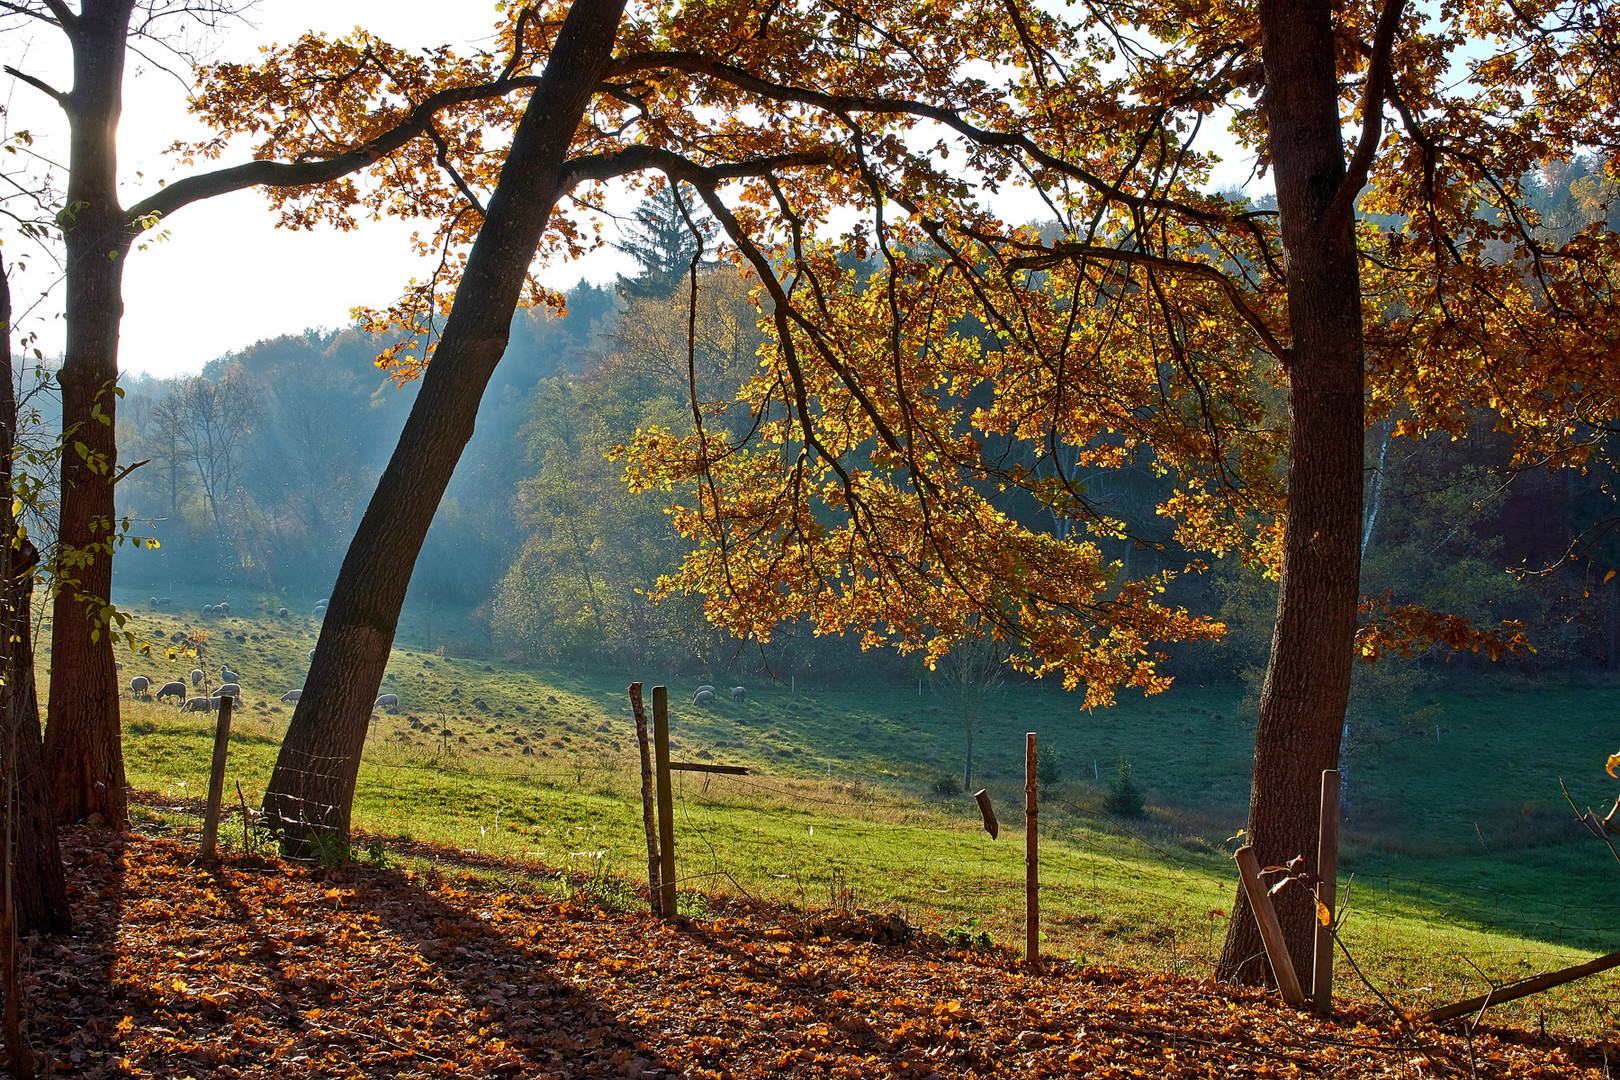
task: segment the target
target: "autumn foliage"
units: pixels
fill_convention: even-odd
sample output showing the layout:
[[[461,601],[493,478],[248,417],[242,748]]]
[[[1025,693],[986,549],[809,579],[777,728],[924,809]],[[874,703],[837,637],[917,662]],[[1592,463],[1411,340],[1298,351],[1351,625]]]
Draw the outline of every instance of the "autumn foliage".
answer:
[[[1494,1077],[1603,1076],[1601,1047],[1481,1026],[1469,1036],[1422,1026],[1410,1038],[1356,1004],[1335,1021],[1280,1010],[1268,995],[1196,979],[1053,962],[1037,975],[1006,950],[955,947],[934,935],[889,933],[900,919],[719,900],[704,918],[669,922],[496,884],[537,869],[414,844],[417,869],[311,868],[250,855],[227,858],[216,868],[195,866],[189,844],[143,834],[80,829],[66,832],[80,937],[36,944],[31,961],[41,1001],[33,1031],[47,1069],[86,1077],[187,1075],[408,1077],[456,1075],[766,1077],[1040,1076],[1372,1076],[1468,1075],[1470,1061]]]

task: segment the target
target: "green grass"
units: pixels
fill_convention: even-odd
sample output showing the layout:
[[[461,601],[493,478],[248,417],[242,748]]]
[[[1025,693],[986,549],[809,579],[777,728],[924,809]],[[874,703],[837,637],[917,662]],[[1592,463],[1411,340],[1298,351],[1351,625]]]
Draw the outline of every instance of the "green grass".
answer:
[[[1236,877],[1229,855],[1246,808],[1253,733],[1231,688],[1184,687],[1089,714],[1076,696],[1039,686],[1012,687],[989,699],[975,733],[976,781],[988,786],[1004,825],[999,841],[983,834],[970,799],[932,796],[935,780],[961,770],[965,739],[943,687],[749,684],[747,699],[695,710],[687,703],[697,683],[734,684],[722,674],[676,681],[670,690],[676,756],[756,766],[745,780],[677,775],[677,848],[684,889],[771,897],[805,905],[900,910],[927,930],[986,929],[999,942],[1021,941],[1023,858],[1021,799],[1023,731],[1061,750],[1062,780],[1042,796],[1043,927],[1051,953],[1080,959],[1205,974],[1219,947]],[[1423,700],[1424,731],[1387,717],[1355,745],[1341,882],[1352,881],[1347,941],[1370,976],[1409,1009],[1483,991],[1475,965],[1500,981],[1579,961],[1620,941],[1620,864],[1572,823],[1557,784],[1562,775],[1583,805],[1613,799],[1593,718],[1614,714],[1620,692],[1546,690]],[[383,690],[400,694],[400,710],[374,720],[355,802],[355,825],[377,835],[431,840],[528,862],[539,879],[567,870],[639,880],[645,871],[635,744],[624,685],[655,672],[583,677],[425,651],[408,635],[391,659]],[[209,630],[205,668],[227,663],[240,672],[246,698],[233,727],[231,778],[256,803],[292,709],[276,698],[301,682],[318,625],[232,595],[233,617],[221,621],[135,607],[131,628],[160,641],[186,625]],[[212,722],[125,696],[126,754],[132,784],[176,797],[203,794]],[[1591,1033],[1606,1029],[1616,976],[1609,974],[1497,1010],[1497,1018],[1533,1025],[1538,1017]],[[1101,805],[1122,756],[1149,797],[1147,820],[1110,821]],[[181,677],[196,661],[137,658],[120,646],[125,672]],[[1354,996],[1368,996],[1344,970],[1339,985]]]

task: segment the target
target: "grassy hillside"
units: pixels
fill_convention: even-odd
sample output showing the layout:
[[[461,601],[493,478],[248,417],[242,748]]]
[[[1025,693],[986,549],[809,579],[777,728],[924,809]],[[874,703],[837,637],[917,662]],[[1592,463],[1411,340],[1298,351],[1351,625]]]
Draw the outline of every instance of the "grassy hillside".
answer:
[[[1055,954],[1180,970],[1203,969],[1217,952],[1236,878],[1228,855],[1244,816],[1253,733],[1231,689],[1189,686],[1092,714],[1079,710],[1079,697],[1039,686],[1010,687],[987,699],[975,732],[976,781],[988,785],[1005,828],[996,842],[982,832],[970,798],[934,794],[938,780],[961,772],[965,735],[943,686],[749,685],[746,701],[691,708],[692,682],[671,687],[672,723],[680,756],[756,766],[749,778],[679,777],[677,851],[691,906],[705,893],[750,893],[815,905],[897,909],[929,929],[1021,939],[1023,732],[1060,751],[1060,779],[1042,794],[1044,931]],[[1582,803],[1612,800],[1614,786],[1600,771],[1614,734],[1599,721],[1619,703],[1615,691],[1531,691],[1472,698],[1448,694],[1413,704],[1420,721],[1385,720],[1355,744],[1342,881],[1351,880],[1349,943],[1371,976],[1409,1008],[1483,990],[1479,969],[1504,980],[1616,948],[1620,933],[1620,865],[1573,824],[1557,786],[1561,775]],[[655,671],[585,678],[404,647],[395,649],[382,690],[399,694],[398,713],[375,717],[356,802],[356,825],[376,836],[430,839],[531,860],[537,880],[561,886],[558,870],[581,871],[603,902],[631,903],[619,881],[645,877],[634,738],[624,687],[633,678],[656,682]],[[231,596],[231,618],[201,618],[202,598],[175,596],[175,607],[150,612],[141,597],[129,628],[163,644],[174,632],[207,630],[203,666],[215,675],[223,662],[239,672],[246,696],[233,735],[231,778],[255,804],[292,710],[277,698],[301,684],[319,625],[302,609],[282,619],[277,600]],[[133,785],[177,798],[201,794],[206,782],[211,720],[125,697],[126,746]],[[1547,1015],[1586,1030],[1600,1028],[1617,981],[1612,974],[1519,1005],[1520,1018]],[[1122,756],[1149,797],[1146,819],[1112,820],[1102,804]],[[184,677],[197,661],[139,658],[120,646],[126,676]]]

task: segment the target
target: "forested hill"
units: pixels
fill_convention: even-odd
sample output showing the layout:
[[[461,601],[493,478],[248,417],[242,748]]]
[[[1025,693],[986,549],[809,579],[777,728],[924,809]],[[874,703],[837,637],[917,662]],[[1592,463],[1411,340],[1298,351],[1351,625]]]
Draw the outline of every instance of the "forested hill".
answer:
[[[358,519],[393,448],[418,389],[416,382],[397,387],[373,362],[389,341],[348,329],[335,332],[308,331],[265,341],[208,363],[199,376],[176,379],[128,377],[118,419],[123,461],[149,460],[118,486],[119,510],[149,525],[163,546],[157,551],[131,551],[117,561],[118,584],[153,592],[188,584],[284,591],[293,597],[326,595]],[[559,319],[545,309],[521,309],[514,321],[509,348],[487,392],[473,441],[464,455],[428,541],[411,587],[431,600],[475,603],[491,594],[517,536],[511,495],[525,464],[515,445],[541,379],[579,370],[615,317],[614,293],[582,283],[568,293],[568,315]]]

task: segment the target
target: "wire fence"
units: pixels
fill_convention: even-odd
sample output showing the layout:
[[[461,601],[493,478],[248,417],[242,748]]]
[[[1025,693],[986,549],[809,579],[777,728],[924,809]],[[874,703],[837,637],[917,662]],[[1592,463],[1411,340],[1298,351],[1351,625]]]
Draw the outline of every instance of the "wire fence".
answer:
[[[714,886],[753,898],[765,893],[812,907],[897,907],[911,920],[942,928],[993,911],[1003,924],[1022,917],[1022,845],[969,841],[984,828],[971,801],[900,795],[874,779],[676,772],[677,848],[681,856],[677,888],[690,892]],[[1348,933],[1369,967],[1413,993],[1563,967],[1570,949],[1608,947],[1620,929],[1620,903],[1575,901],[1552,885],[1544,896],[1485,884],[1358,870],[1351,863],[1341,868],[1340,885],[1348,888]],[[1210,967],[1218,954],[1218,922],[1236,893],[1236,874],[1209,844],[1197,851],[1059,790],[1042,788],[1042,833],[1062,841],[1042,849],[1044,905],[1053,930],[1079,942],[1136,935],[1177,964]],[[637,775],[594,759],[524,759],[521,765],[451,751],[434,760],[389,758],[398,751],[369,748],[360,763],[360,784],[395,784],[400,777],[453,773],[565,793],[610,793],[623,805],[603,822],[603,838],[578,851],[578,826],[559,830],[552,865],[609,867],[636,879],[645,864]],[[1448,959],[1445,971],[1408,975],[1411,934],[1433,934],[1442,924],[1487,935]],[[297,768],[283,755],[279,767],[298,775],[312,792],[339,789],[352,778],[347,755],[305,755]],[[280,795],[265,808],[286,821],[325,829],[340,821],[340,808],[310,795]],[[1100,924],[1088,910],[1118,910],[1128,890],[1148,898],[1152,914],[1138,921],[1107,915]],[[921,831],[949,836],[949,867],[931,862],[939,845],[909,844]],[[885,853],[883,860],[850,857],[856,847]],[[1022,806],[1014,806],[1009,825],[1022,832]],[[518,843],[522,857],[549,858]],[[748,820],[765,826],[750,840]],[[1387,916],[1408,916],[1408,923],[1390,923]]]

